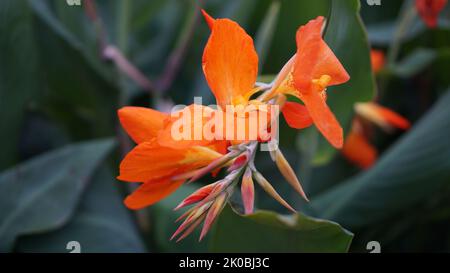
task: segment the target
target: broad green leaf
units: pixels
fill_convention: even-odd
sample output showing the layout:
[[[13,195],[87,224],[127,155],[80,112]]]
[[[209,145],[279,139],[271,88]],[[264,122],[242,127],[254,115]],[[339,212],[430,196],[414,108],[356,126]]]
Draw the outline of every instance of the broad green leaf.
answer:
[[[91,253],[144,252],[145,250],[130,213],[125,207],[122,202],[122,197],[119,195],[117,182],[108,168],[102,166],[92,178],[92,181],[86,189],[74,215],[68,223],[59,229],[41,234],[34,234],[21,237],[16,245],[15,250],[19,252],[31,252],[35,253],[44,252],[70,252],[66,248],[68,242],[75,241],[80,244],[82,253]]]
[[[298,214],[286,216],[267,211],[258,211],[254,214],[247,216],[243,216],[236,213],[227,206],[220,216],[211,235],[211,250],[215,252],[237,252],[241,253],[250,252],[256,252],[260,253],[269,252],[292,252],[296,253],[301,252],[312,252],[316,253],[323,252],[347,252],[353,237],[353,234],[347,231],[337,224],[332,222],[309,217],[300,213]]]
[[[82,140],[94,137],[105,137],[114,133],[115,121],[118,97],[119,92],[113,74],[112,67],[100,59],[97,46],[89,42],[80,34],[75,35],[60,21],[52,8],[51,1],[28,1],[35,15],[34,26],[36,41],[34,47],[38,48],[40,57],[41,65],[40,75],[43,80],[43,87],[38,97],[39,108],[49,117],[55,121],[60,123],[75,140]],[[67,6],[66,9],[74,9],[87,20],[83,14],[83,9]]]
[[[78,57],[83,59],[89,66],[97,74],[107,81],[113,81],[112,75],[101,62],[100,58],[98,56],[98,48],[96,44],[95,35],[93,31],[95,28],[87,23],[87,18],[84,13],[84,9],[76,6],[69,6],[62,1],[54,2],[50,0],[44,0],[38,1],[28,0],[29,5],[34,15],[43,23],[47,30],[60,39],[64,45],[68,47],[79,55]],[[57,5],[56,11],[52,9],[53,4]],[[60,14],[56,14],[58,10]]]
[[[0,170],[10,166],[17,161],[18,157],[17,153],[19,144],[18,142],[23,119],[25,114],[27,105],[38,88],[38,70],[37,65],[38,58],[36,49],[33,43],[32,19],[32,15],[25,0],[6,0],[0,2],[0,33],[2,33],[0,40],[0,58],[1,62],[0,69],[0,145],[1,152],[0,157]]]
[[[316,210],[317,216],[336,221],[348,228],[358,228],[370,225],[401,213],[408,213],[408,209],[431,198],[442,188],[449,185],[450,177],[450,146],[448,142],[450,138],[450,91],[447,91],[430,111],[405,135],[389,150],[382,157],[372,169],[331,189],[313,200],[310,205]]]
[[[69,221],[74,212],[82,193],[85,189],[95,169],[111,150],[114,143],[110,140],[97,140],[68,146],[34,158],[0,174],[0,231],[0,252],[11,251],[18,236],[49,231],[62,226]]]

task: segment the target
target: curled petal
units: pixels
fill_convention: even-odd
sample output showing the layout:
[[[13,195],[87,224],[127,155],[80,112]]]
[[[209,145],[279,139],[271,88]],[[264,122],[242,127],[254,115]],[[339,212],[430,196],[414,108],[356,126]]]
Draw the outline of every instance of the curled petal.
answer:
[[[282,110],[283,115],[287,123],[291,128],[300,129],[306,128],[312,125],[313,121],[310,116],[307,108],[303,105],[298,103],[292,102],[286,102]]]
[[[258,57],[254,47],[252,38],[235,22],[228,19],[216,19],[214,22],[211,35],[204,50],[202,63],[205,76],[209,86],[214,94],[219,105],[224,109],[226,105],[230,105],[234,99],[240,95],[244,97],[246,93],[253,89],[256,80],[258,68]]]
[[[295,88],[301,92],[312,90],[312,80],[318,79],[324,75],[329,75],[331,79],[328,85],[336,85],[344,83],[348,81],[350,77],[338,59],[322,38],[322,30],[324,22],[324,17],[319,16],[314,20],[309,21],[306,25],[299,28],[296,35],[297,49],[296,59],[293,72],[294,82]]]
[[[168,114],[157,111],[152,109],[141,107],[124,107],[118,110],[118,114],[119,120],[122,126],[131,138],[138,144],[143,142],[152,140],[164,126],[164,122],[169,116]]]

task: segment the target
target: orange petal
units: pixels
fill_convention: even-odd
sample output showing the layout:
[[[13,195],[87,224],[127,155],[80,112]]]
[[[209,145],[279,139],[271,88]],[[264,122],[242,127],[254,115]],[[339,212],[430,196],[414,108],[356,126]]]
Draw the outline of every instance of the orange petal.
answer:
[[[258,57],[254,47],[252,38],[235,22],[228,19],[216,19],[211,34],[204,51],[202,61],[204,74],[209,85],[216,98],[218,104],[224,109],[226,105],[230,105],[234,98],[240,95],[244,96],[248,92],[252,90],[256,80],[258,69]]]
[[[143,184],[135,191],[126,198],[124,202],[127,207],[135,210],[143,208],[152,205],[157,202],[161,200],[171,194],[179,188],[183,184],[184,180],[178,181],[172,181],[169,179],[165,179],[161,180],[155,181],[150,181]]]
[[[377,108],[378,113],[382,116],[386,123],[390,124],[392,126],[400,129],[405,130],[409,129],[411,126],[410,122],[405,118],[393,111],[387,108],[378,105]]]
[[[370,102],[368,103],[359,103],[355,104],[355,110],[357,114],[366,119],[376,124],[385,130],[390,131],[393,127],[405,130],[409,129],[411,125],[409,121],[403,117],[391,110],[385,107],[379,105],[376,103]]]
[[[208,111],[215,111],[211,108],[200,105],[192,104],[168,118],[163,130],[160,131],[157,136],[158,142],[161,146],[177,149],[186,149],[193,146],[205,146],[212,145],[215,140],[213,133],[209,138],[204,135],[203,128],[213,116],[207,116],[204,114]],[[173,130],[181,135],[178,136],[173,136]],[[184,133],[186,129],[186,134]]]
[[[447,0],[416,0],[416,8],[418,12],[422,19],[428,27],[433,28],[437,27],[439,13],[442,11],[447,3]]]
[[[122,107],[118,112],[118,116],[122,126],[131,138],[138,144],[145,141],[149,141],[153,138],[157,136],[158,131],[162,130],[164,125],[164,121],[169,115],[149,108],[137,107]]]
[[[129,182],[139,182],[162,178],[163,177],[172,176],[190,171],[207,165],[215,159],[222,155],[208,148],[196,146],[181,150],[161,146],[155,142],[144,142],[135,147],[123,160],[120,165],[120,174],[118,179]]]
[[[318,92],[309,92],[308,94],[304,94],[301,98],[305,104],[314,123],[318,129],[322,134],[334,147],[338,149],[342,148],[343,144],[343,130],[336,118],[329,108],[325,101],[322,97]]]
[[[371,145],[363,135],[353,130],[347,137],[343,148],[341,152],[347,159],[363,169],[367,169],[371,167],[376,161],[377,157],[377,151],[374,146]]]
[[[210,16],[204,9],[201,9],[202,15],[204,16],[206,23],[207,21],[208,26],[210,29],[211,30],[212,30],[215,22],[215,19]]]
[[[293,74],[295,87],[301,92],[312,89],[312,80],[317,79],[324,75],[329,75],[331,78],[329,85],[336,85],[344,83],[348,81],[350,77],[335,55],[322,38],[322,29],[324,21],[324,17],[319,16],[314,20],[309,21],[306,25],[299,28],[296,35],[297,47],[297,51]]]
[[[298,103],[292,102],[286,102],[282,110],[283,115],[288,125],[292,128],[297,129],[301,129],[306,128],[312,125],[313,121],[309,114],[308,109],[303,105]]]

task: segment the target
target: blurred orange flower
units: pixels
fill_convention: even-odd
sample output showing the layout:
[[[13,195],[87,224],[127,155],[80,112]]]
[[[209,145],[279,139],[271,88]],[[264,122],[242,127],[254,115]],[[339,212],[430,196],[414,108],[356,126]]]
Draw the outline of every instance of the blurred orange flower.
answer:
[[[376,161],[377,157],[377,151],[375,147],[369,142],[364,133],[363,129],[356,119],[353,123],[352,128],[349,134],[346,138],[342,151],[343,156],[356,165],[363,169],[367,169],[371,167]]]
[[[373,73],[377,73],[384,68],[385,64],[385,56],[384,52],[380,50],[372,49],[370,53],[371,58],[371,62],[372,70],[375,72]]]
[[[437,27],[438,18],[440,13],[444,8],[447,3],[447,0],[416,0],[416,8],[418,12],[422,19],[428,27],[433,28]]]
[[[362,124],[361,119],[368,121],[378,126],[388,132],[392,132],[395,128],[403,130],[408,130],[412,124],[405,118],[393,111],[374,102],[369,102],[367,103],[359,103],[355,104],[355,110],[357,117],[354,119],[350,133],[347,137],[342,150],[342,155],[356,165],[364,169],[370,168],[376,161],[378,153],[375,147],[368,140]]]

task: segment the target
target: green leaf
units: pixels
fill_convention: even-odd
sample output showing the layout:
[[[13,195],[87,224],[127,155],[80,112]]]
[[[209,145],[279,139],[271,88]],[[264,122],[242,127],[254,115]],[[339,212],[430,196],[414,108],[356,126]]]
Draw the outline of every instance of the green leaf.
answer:
[[[0,159],[0,170],[9,167],[17,161],[18,157],[19,135],[27,105],[36,91],[38,84],[37,52],[33,41],[32,20],[32,15],[25,0],[5,0],[0,3],[0,33],[2,33],[0,40],[0,58],[1,62],[0,69],[0,145],[1,152]]]
[[[258,211],[254,214],[247,216],[239,215],[227,206],[218,220],[211,236],[211,250],[215,252],[237,252],[241,253],[250,252],[256,252],[260,253],[267,252],[328,252],[347,252],[353,237],[353,235],[335,223],[328,221],[312,218],[300,213],[295,215],[285,216],[267,211]]]
[[[114,133],[116,112],[119,92],[117,88],[116,78],[111,66],[100,59],[97,46],[91,42],[84,42],[86,33],[74,35],[58,18],[56,13],[52,8],[51,1],[42,1],[29,1],[35,16],[34,25],[36,40],[34,47],[38,48],[40,57],[42,63],[40,73],[45,90],[39,97],[39,109],[52,119],[60,123],[75,140],[82,140],[94,137],[98,138],[108,136]],[[75,9],[67,13],[77,13],[87,20],[83,13],[83,9],[67,6],[66,9]],[[80,24],[86,23],[80,20]]]
[[[317,216],[336,221],[349,228],[358,228],[370,225],[398,214],[406,212],[414,205],[433,197],[441,188],[449,184],[450,178],[450,146],[448,142],[450,138],[450,107],[450,91],[448,91],[431,110],[405,135],[380,158],[376,165],[368,171],[335,187],[314,199],[311,204],[312,208],[316,210]]]
[[[68,242],[75,241],[80,243],[82,253],[93,253],[144,252],[145,249],[142,243],[137,230],[129,212],[122,203],[122,199],[118,192],[117,182],[108,168],[102,167],[94,176],[83,197],[77,210],[70,221],[60,229],[42,234],[36,234],[20,237],[15,248],[18,252],[31,252],[35,253],[40,252],[50,253],[59,252],[70,252],[66,248]]]
[[[325,39],[336,55],[348,72],[351,77],[349,82],[339,86],[328,88],[328,103],[343,127],[349,129],[353,115],[353,105],[357,102],[368,101],[372,99],[375,93],[375,83],[371,68],[370,51],[367,34],[359,14],[360,2],[356,0],[351,1],[345,0],[340,0],[336,1],[332,1],[332,6],[330,18],[327,26]],[[318,152],[314,161],[314,163],[320,164],[327,163],[337,151],[320,136]]]
[[[0,176],[0,223],[0,251],[11,251],[17,237],[28,234],[44,232],[63,226],[73,214],[75,208],[95,169],[111,150],[114,144],[112,140],[97,140],[68,146],[32,159],[18,166],[3,172]]]
[[[259,65],[259,70],[263,66],[274,35],[276,29],[276,25],[279,14],[280,6],[280,1],[273,1],[270,6],[259,28],[255,38],[255,48],[258,53]]]

